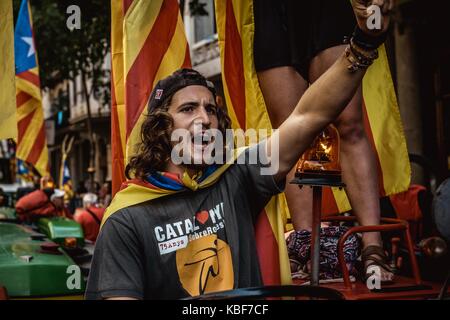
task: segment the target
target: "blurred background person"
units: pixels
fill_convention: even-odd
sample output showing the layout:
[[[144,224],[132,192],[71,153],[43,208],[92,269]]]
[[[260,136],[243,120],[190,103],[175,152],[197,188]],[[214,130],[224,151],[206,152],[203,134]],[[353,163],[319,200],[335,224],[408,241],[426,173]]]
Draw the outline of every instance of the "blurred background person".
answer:
[[[111,181],[105,181],[99,191],[99,204],[105,208],[108,207],[111,201]]]
[[[15,205],[17,215],[21,221],[25,221],[32,222],[36,219],[42,217],[52,217],[56,216],[63,217],[72,218],[72,216],[68,210],[64,205],[64,191],[59,189],[45,188],[36,190],[20,198]]]
[[[102,220],[105,209],[98,206],[98,198],[96,194],[92,193],[86,193],[83,197],[83,208],[77,209],[74,215],[74,220],[79,223],[82,227],[84,232],[85,238],[91,241],[95,242],[97,238],[100,228],[101,220]]]

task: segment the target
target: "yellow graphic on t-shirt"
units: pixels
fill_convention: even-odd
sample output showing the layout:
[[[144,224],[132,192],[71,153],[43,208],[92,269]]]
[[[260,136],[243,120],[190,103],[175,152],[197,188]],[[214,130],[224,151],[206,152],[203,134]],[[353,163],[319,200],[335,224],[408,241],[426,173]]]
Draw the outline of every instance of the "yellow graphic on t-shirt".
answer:
[[[181,249],[176,252],[176,263],[180,281],[184,289],[192,296],[218,291],[229,290],[233,288],[234,278],[231,253],[230,248],[227,243],[217,238],[217,235],[214,234],[191,241],[186,248]]]

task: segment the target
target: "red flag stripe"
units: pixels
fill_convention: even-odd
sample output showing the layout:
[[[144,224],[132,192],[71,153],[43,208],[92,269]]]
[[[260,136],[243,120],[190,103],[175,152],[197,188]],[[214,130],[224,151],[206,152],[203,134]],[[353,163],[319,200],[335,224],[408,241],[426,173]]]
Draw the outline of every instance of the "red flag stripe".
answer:
[[[280,272],[279,265],[280,267],[278,244],[276,240],[265,210],[263,210],[258,217],[255,227],[256,232],[255,234],[255,238],[263,281],[264,285],[277,285],[281,283]]]
[[[373,151],[375,157],[376,163],[379,182],[379,191],[381,196],[385,196],[386,194],[384,186],[384,182],[381,163],[379,157],[376,147],[374,138],[372,132],[371,127],[368,116],[366,107],[364,101],[363,102],[362,106],[363,114],[363,118],[365,129],[366,134]]]
[[[179,13],[178,8],[178,2],[175,0],[168,0],[163,2],[160,12],[140,52],[129,71],[126,77],[126,96],[127,114],[126,137],[128,138],[146,105],[151,92],[151,87],[155,79],[156,74],[166,52],[170,45],[171,40],[175,32]]]
[[[22,119],[18,122],[18,146],[23,140],[23,138],[26,131],[33,118],[36,111],[36,109],[35,109]]]
[[[189,45],[186,45],[185,56],[184,63],[183,61],[182,68],[192,68],[191,63],[189,47]]]
[[[39,76],[29,71],[25,71],[21,73],[16,75],[18,77],[25,80],[30,82],[36,86],[40,88],[40,81]]]
[[[116,93],[114,82],[114,72],[111,72],[111,104],[113,107],[114,108],[117,106]],[[114,66],[111,62],[111,68],[112,70]],[[112,56],[112,51],[111,54]]]
[[[322,216],[333,215],[338,214],[340,210],[339,209],[337,205],[336,201],[331,188],[329,187],[325,187],[323,188],[322,189],[323,193],[322,194]]]
[[[227,0],[226,5],[225,47],[224,58],[224,66],[223,70],[232,104],[238,121],[241,128],[244,130],[246,129],[246,115],[245,111],[246,107],[245,98],[245,80],[243,72],[244,68],[243,63],[243,55],[241,39],[238,30],[231,0]]]
[[[124,17],[127,12],[129,8],[133,2],[133,0],[124,0],[123,3],[123,9]]]
[[[114,176],[112,180],[113,183],[112,188],[112,195],[119,191],[121,183],[125,181],[124,166],[124,156],[122,143],[120,134],[119,121],[117,111],[117,106],[113,105],[111,116],[112,116],[111,131],[112,144],[111,149],[112,154],[113,166],[112,171]]]
[[[111,97],[112,101],[111,120],[111,142],[112,164],[112,171],[113,175],[112,182],[112,192],[113,196],[117,191],[118,193],[121,183],[125,180],[124,171],[124,160],[122,144],[120,133],[119,121],[117,111],[117,105],[114,82],[113,73],[112,71],[111,76]]]
[[[23,91],[20,91],[16,96],[16,105],[18,108],[25,104],[28,101],[33,97],[27,93]]]
[[[42,125],[36,138],[30,153],[27,158],[26,161],[33,164],[37,163],[46,143],[45,129],[45,125],[43,122]]]

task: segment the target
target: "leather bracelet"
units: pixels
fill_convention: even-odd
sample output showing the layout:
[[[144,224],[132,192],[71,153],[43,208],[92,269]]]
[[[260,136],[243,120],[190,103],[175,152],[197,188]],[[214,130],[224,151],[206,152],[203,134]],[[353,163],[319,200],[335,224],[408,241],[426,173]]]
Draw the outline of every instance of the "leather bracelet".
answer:
[[[361,60],[368,60],[372,61],[378,58],[378,51],[379,50],[375,49],[369,51],[364,49],[360,47],[355,43],[353,37],[350,41],[350,48],[355,55]]]
[[[377,49],[382,43],[384,43],[387,37],[387,32],[383,32],[383,33],[377,36],[372,36],[367,34],[363,31],[360,29],[358,25],[357,24],[354,30],[352,38],[355,44],[365,50],[370,51]]]
[[[350,47],[347,47],[345,51],[345,54],[346,58],[350,63],[351,64],[347,66],[347,69],[351,72],[349,73],[353,73],[360,69],[365,69],[369,67],[371,65],[370,64],[359,62],[357,58],[355,57],[351,51]]]
[[[345,58],[351,63],[346,68],[352,73],[353,73],[360,69],[367,69],[373,62],[378,56],[377,50],[373,50],[369,52],[362,53],[352,42],[345,50]]]

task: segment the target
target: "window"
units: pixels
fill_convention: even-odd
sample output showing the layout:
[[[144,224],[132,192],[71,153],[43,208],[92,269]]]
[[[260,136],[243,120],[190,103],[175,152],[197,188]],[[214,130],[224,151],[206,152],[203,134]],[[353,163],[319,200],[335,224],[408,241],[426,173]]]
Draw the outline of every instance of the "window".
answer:
[[[206,16],[194,16],[194,31],[195,43],[212,37],[216,32],[216,27],[214,7],[214,0],[203,0],[199,3],[206,3],[205,9],[209,14]]]

